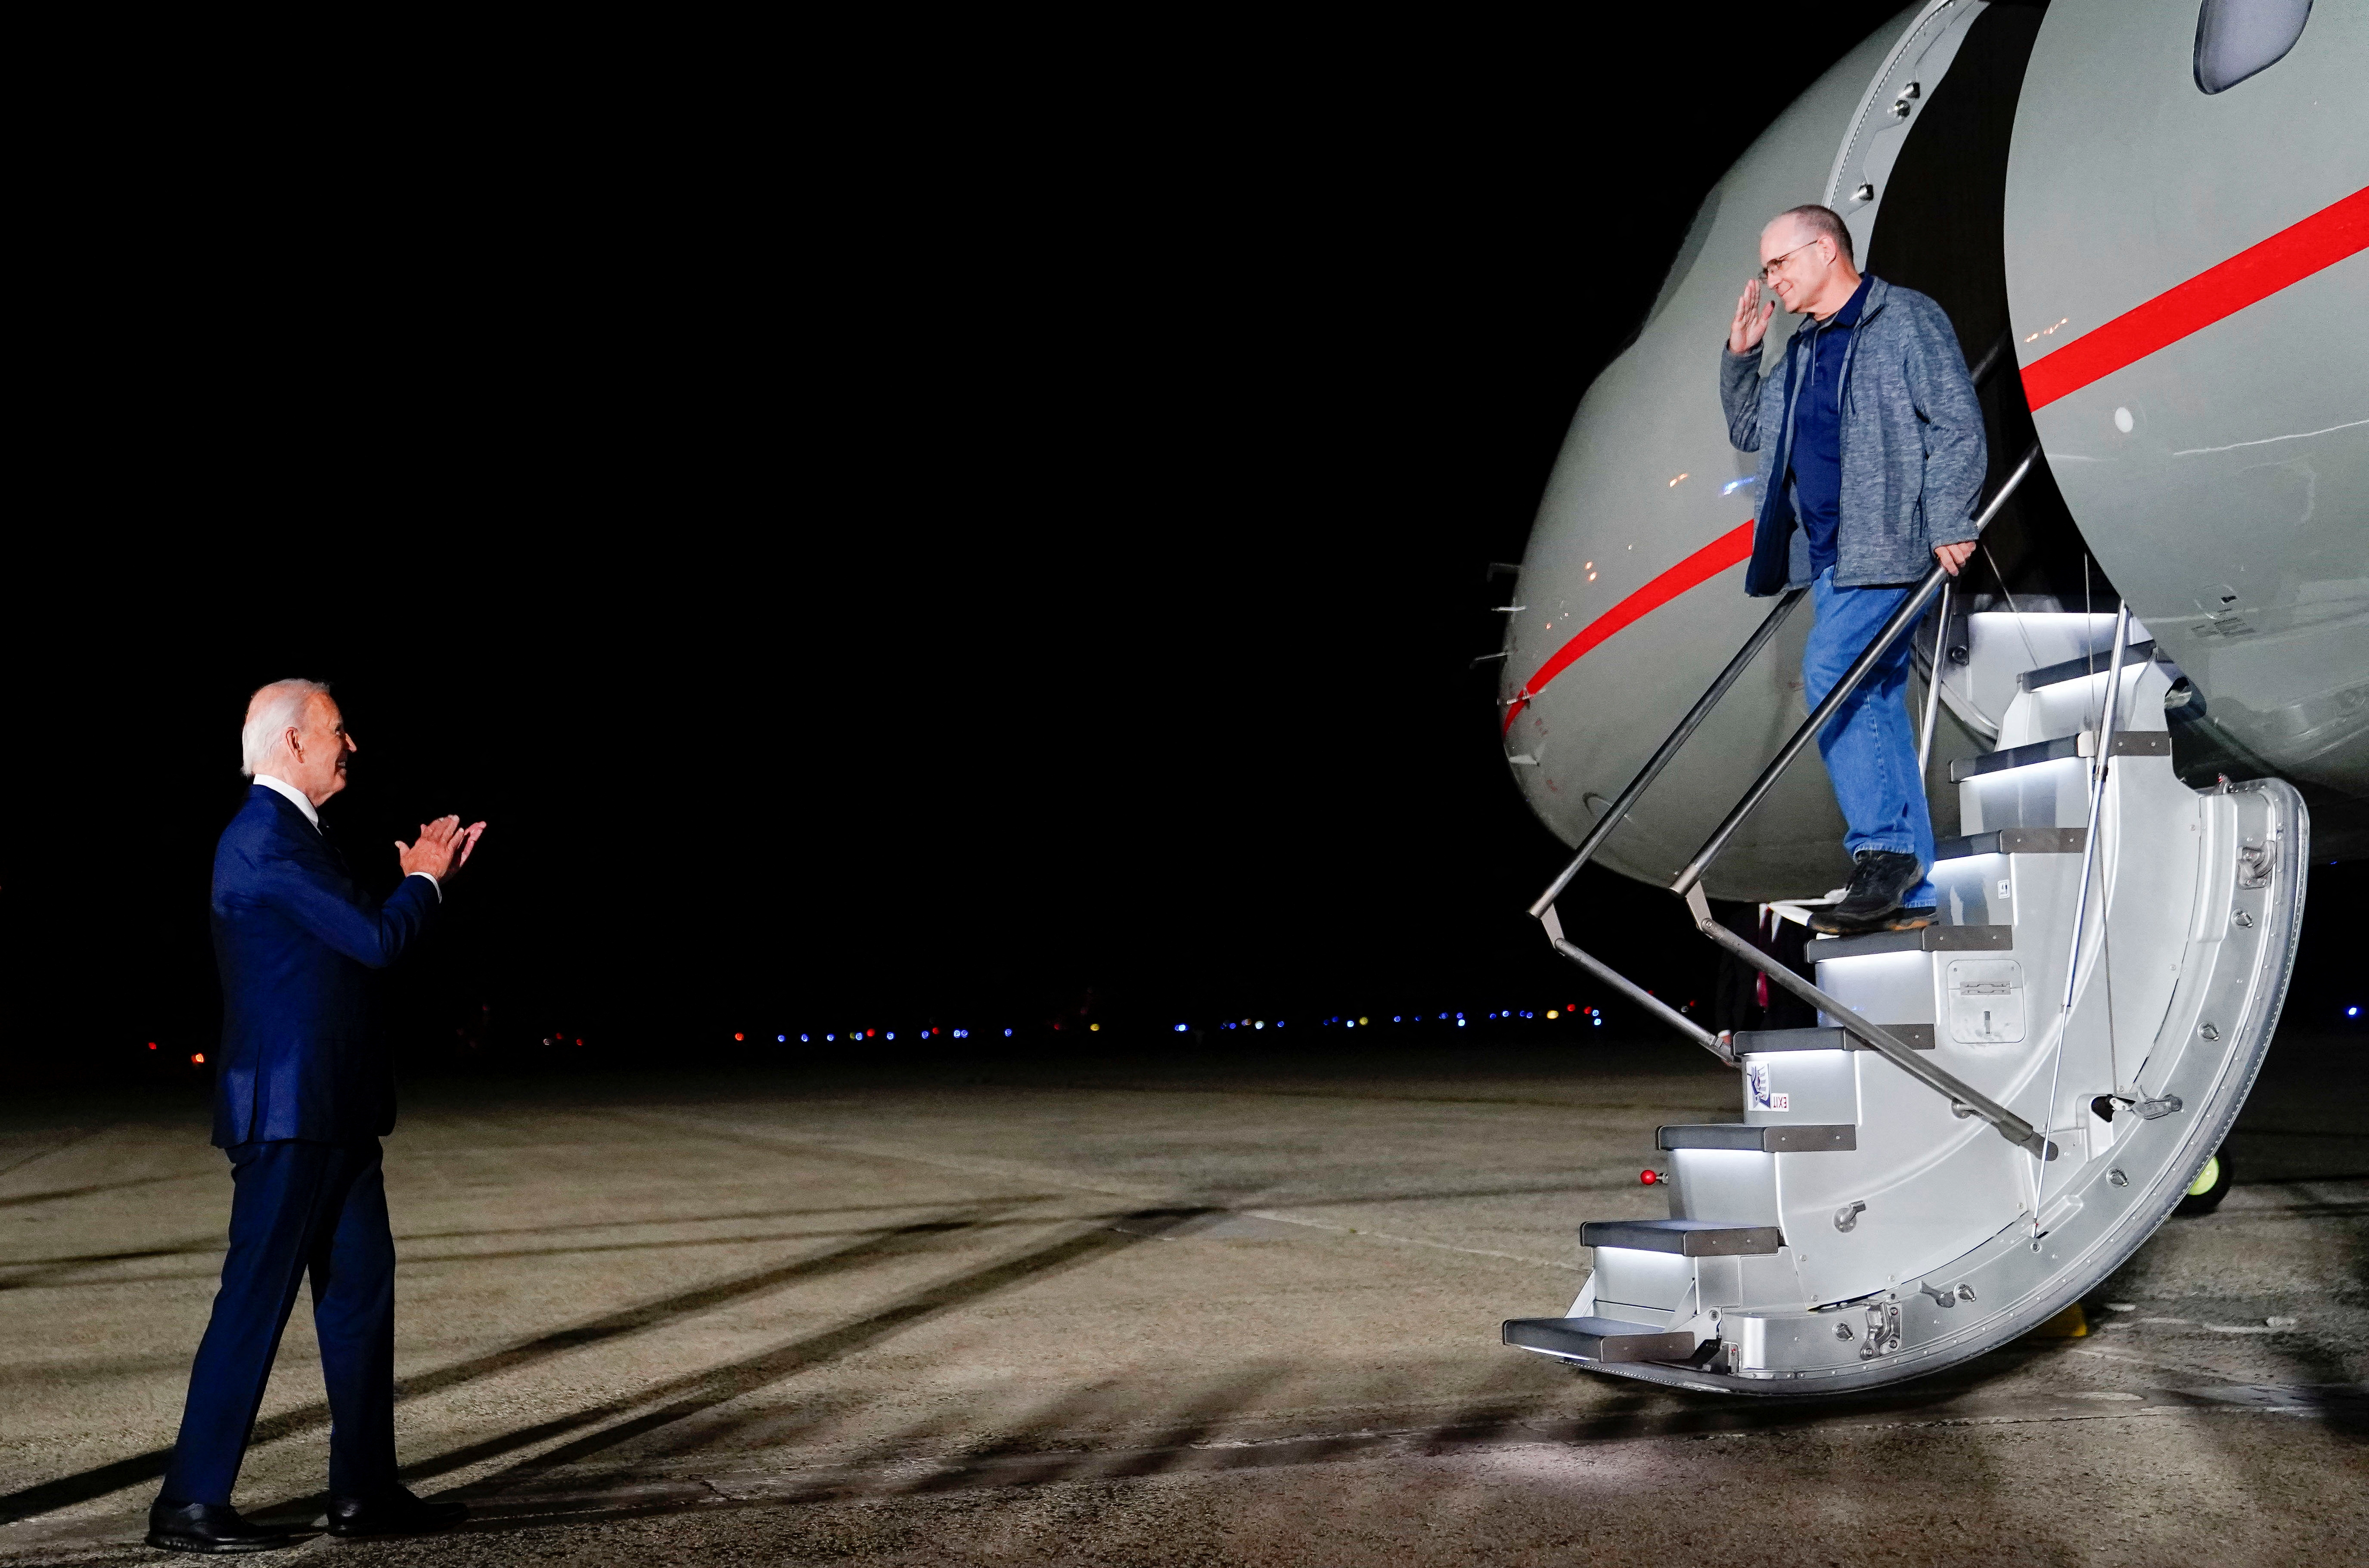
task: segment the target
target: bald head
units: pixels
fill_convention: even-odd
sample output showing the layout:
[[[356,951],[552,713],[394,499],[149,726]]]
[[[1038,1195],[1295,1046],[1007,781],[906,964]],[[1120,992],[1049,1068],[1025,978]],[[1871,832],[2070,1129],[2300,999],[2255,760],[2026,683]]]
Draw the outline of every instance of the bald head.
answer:
[[[302,791],[316,807],[345,786],[345,757],[358,749],[344,728],[341,713],[325,683],[299,678],[275,681],[258,690],[250,698],[242,732],[243,774],[269,774]]]
[[[1823,320],[1841,308],[1860,284],[1852,237],[1837,213],[1822,205],[1803,205],[1783,212],[1764,227],[1758,242],[1763,280],[1792,313],[1811,315]]]

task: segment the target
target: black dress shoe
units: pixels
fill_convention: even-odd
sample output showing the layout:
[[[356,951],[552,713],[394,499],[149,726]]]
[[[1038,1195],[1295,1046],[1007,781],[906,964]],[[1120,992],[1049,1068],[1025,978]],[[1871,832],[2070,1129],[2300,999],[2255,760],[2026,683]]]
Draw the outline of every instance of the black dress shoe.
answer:
[[[1914,854],[1864,849],[1857,854],[1853,876],[1843,898],[1837,904],[1811,912],[1812,928],[1825,934],[1860,934],[1882,930],[1914,929],[1931,922],[1935,910],[1930,907],[1906,910],[1902,905],[1902,895],[1915,887],[1922,878],[1922,865]]]
[[[285,1527],[264,1526],[248,1521],[229,1505],[170,1504],[160,1500],[151,1506],[146,1545],[163,1550],[197,1552],[250,1552],[287,1547],[309,1538],[312,1532]]]
[[[326,1528],[330,1535],[341,1537],[375,1536],[428,1533],[451,1528],[468,1516],[467,1505],[457,1501],[421,1500],[399,1486],[391,1493],[369,1498],[332,1498],[327,1513]]]

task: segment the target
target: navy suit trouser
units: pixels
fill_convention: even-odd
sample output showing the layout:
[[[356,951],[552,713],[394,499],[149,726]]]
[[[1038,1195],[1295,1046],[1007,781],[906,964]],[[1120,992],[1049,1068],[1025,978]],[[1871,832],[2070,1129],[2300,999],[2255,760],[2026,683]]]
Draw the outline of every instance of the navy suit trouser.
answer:
[[[235,1184],[227,1255],[210,1320],[193,1365],[182,1424],[160,1496],[172,1503],[228,1504],[286,1322],[302,1280],[310,1274],[315,1322],[331,1413],[329,1492],[339,1497],[380,1497],[396,1485],[393,1423],[393,1314],[395,1254],[384,1194],[380,1144],[374,1139],[349,1144],[285,1140],[244,1143],[228,1149]]]

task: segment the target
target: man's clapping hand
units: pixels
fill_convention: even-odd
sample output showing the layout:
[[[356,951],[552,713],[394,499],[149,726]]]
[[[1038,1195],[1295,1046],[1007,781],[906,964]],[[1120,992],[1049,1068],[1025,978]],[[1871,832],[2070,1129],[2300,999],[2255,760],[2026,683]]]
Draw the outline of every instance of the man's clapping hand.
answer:
[[[464,829],[456,814],[420,826],[416,844],[396,841],[400,866],[406,876],[423,872],[441,882],[447,880],[464,864],[486,824],[481,820]]]

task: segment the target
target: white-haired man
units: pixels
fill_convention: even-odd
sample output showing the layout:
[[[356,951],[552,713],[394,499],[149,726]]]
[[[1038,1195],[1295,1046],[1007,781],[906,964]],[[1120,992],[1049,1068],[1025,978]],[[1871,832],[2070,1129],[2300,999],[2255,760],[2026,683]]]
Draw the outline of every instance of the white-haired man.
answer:
[[[1932,298],[1858,271],[1849,231],[1830,208],[1805,205],[1778,215],[1760,234],[1760,269],[1740,294],[1722,361],[1721,392],[1734,446],[1759,452],[1759,514],[1745,590],[1753,596],[1809,588],[1816,619],[1802,657],[1806,701],[1820,704],[1937,559],[1954,576],[1974,550],[1974,519],[1987,457],[1981,413],[1952,325]],[[1855,866],[1844,898],[1812,918],[1817,930],[1838,934],[1924,926],[1934,919],[1933,830],[1904,699],[1911,644],[1905,633],[1818,736]],[[1808,320],[1792,333],[1777,365],[1763,376],[1761,343],[1779,301]],[[1764,281],[1778,297],[1762,303]]]
[[[225,1002],[212,1141],[228,1154],[235,1181],[228,1251],[208,1327],[198,1349],[173,1459],[151,1514],[148,1545],[182,1551],[250,1551],[295,1543],[305,1532],[253,1524],[229,1502],[284,1322],[307,1275],[331,1412],[328,1531],[339,1535],[396,1534],[444,1528],[466,1515],[460,1503],[420,1501],[397,1483],[393,1426],[393,1248],[377,1140],[393,1127],[392,1070],[364,1016],[363,971],[393,963],[426,924],[485,827],[446,816],[395,847],[405,879],[382,903],[360,892],[319,828],[318,809],[345,786],[348,758],[359,750],[326,685],[282,680],[253,694],[243,730],[244,770],[255,784],[217,845],[211,914]]]

